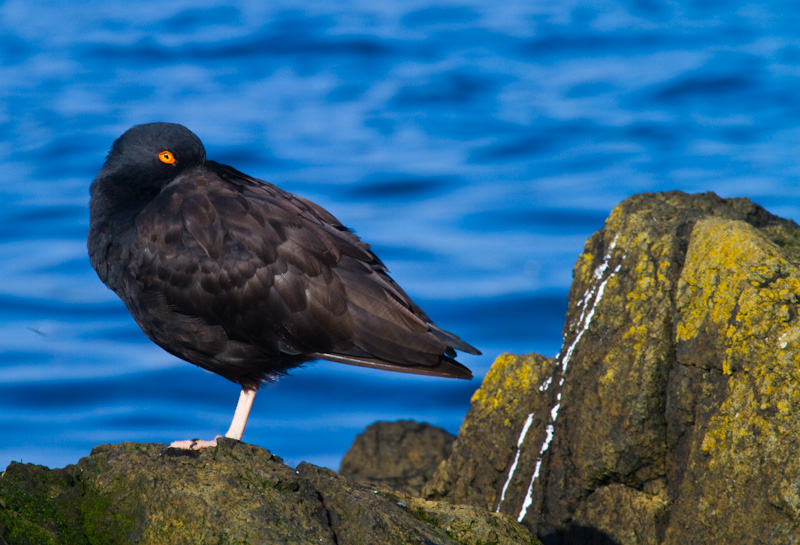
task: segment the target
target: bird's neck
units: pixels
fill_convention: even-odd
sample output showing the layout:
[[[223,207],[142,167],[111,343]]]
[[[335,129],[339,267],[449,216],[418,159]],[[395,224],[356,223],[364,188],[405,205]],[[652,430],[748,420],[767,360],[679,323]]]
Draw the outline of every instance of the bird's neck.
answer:
[[[112,222],[124,229],[130,226],[139,212],[158,194],[160,187],[155,185],[142,183],[130,176],[126,177],[116,176],[112,173],[106,174],[102,172],[91,185],[90,191],[91,195],[90,208],[91,221],[101,223]]]
[[[98,177],[91,186],[90,215],[90,227],[87,244],[92,263],[101,275],[102,263],[106,262],[109,254],[115,252],[114,248],[124,248],[123,239],[134,235],[136,217],[155,196],[159,192],[154,188],[149,191],[143,191],[139,189],[135,191],[130,190],[130,184],[117,183],[107,177]]]

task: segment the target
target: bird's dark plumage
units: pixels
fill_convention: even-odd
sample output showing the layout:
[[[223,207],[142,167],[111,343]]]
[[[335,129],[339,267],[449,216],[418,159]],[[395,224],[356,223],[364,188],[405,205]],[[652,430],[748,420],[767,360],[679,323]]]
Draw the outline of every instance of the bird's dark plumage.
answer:
[[[170,353],[241,384],[246,389],[256,390],[261,382],[309,360],[322,359],[395,371],[459,378],[472,378],[469,370],[454,360],[456,349],[475,355],[480,352],[454,335],[437,327],[388,275],[383,264],[359,238],[318,205],[206,158],[202,142],[181,124],[154,123],[132,127],[115,141],[103,167],[91,187],[91,222],[88,240],[89,257],[101,280],[119,295],[147,336]]]

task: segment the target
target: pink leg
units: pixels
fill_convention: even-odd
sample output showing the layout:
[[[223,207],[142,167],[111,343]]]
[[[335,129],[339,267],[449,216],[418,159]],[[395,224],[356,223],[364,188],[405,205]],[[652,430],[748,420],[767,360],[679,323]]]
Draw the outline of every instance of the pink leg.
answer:
[[[224,437],[241,440],[257,390],[253,389],[243,388],[241,392],[232,422],[228,431]],[[213,440],[209,441],[203,440],[191,440],[175,441],[170,444],[170,448],[178,448],[190,450],[198,450],[203,448],[212,447],[217,445],[217,439],[222,436],[218,436]]]
[[[257,390],[251,389],[243,388],[241,392],[234,416],[229,429],[224,437],[241,440]]]

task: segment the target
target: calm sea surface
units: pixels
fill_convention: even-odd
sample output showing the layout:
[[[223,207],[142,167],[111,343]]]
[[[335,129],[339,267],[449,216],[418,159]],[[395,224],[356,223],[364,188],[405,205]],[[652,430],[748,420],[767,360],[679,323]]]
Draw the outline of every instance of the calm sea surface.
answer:
[[[790,0],[751,3],[731,1],[398,2],[253,2],[232,6],[220,1],[48,2],[9,0],[0,5],[0,350],[0,470],[12,460],[60,466],[75,462],[96,444],[125,441],[162,442],[193,437],[209,438],[228,429],[239,387],[166,354],[144,337],[116,296],[99,282],[87,259],[88,189],[114,139],[133,124],[160,120],[185,124],[203,139],[209,156],[320,203],[371,243],[394,277],[437,322],[483,350],[484,356],[459,358],[477,374],[472,382],[414,377],[326,363],[312,364],[260,390],[244,439],[270,449],[293,465],[302,460],[335,468],[356,434],[374,420],[413,418],[457,431],[472,393],[496,356],[503,351],[558,353],[572,267],[585,242],[619,201],[637,192],[676,189],[748,197],[780,215],[800,221],[797,186],[800,164],[800,3]]]

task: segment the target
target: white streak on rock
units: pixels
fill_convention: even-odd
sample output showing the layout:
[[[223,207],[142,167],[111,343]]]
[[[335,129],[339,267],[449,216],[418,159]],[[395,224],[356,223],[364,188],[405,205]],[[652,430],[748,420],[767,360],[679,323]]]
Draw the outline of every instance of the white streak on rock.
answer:
[[[528,416],[517,442],[517,446],[515,458],[510,470],[506,481],[501,492],[501,496],[496,509],[496,512],[500,513],[500,507],[505,498],[505,495],[511,480],[516,470],[520,455],[522,445],[531,425],[534,414],[532,411]]]
[[[581,314],[578,323],[582,327],[565,353],[562,363],[562,373],[566,372],[568,364],[574,350],[584,334],[588,329],[591,323],[596,308],[601,300],[608,281],[620,270],[621,264],[615,268],[611,274],[598,285],[590,290],[584,297],[585,301],[594,298],[590,307],[585,307]],[[607,255],[605,260],[595,271],[594,276],[596,280],[600,280],[608,267],[608,260],[611,255]]]
[[[567,349],[561,362],[562,374],[558,385],[559,389],[556,398],[556,403],[551,409],[551,422],[546,429],[547,436],[541,448],[527,492],[526,496],[518,516],[518,522],[522,521],[526,515],[528,509],[532,503],[533,486],[539,474],[543,457],[549,447],[554,435],[554,425],[558,417],[561,401],[561,390],[569,362],[576,347],[584,334],[589,328],[596,309],[602,299],[607,282],[618,273],[621,267],[621,263],[615,267],[611,273],[605,279],[604,277],[608,269],[612,251],[615,249],[618,238],[618,233],[612,241],[602,263],[594,271],[595,286],[585,293],[583,298],[577,303],[577,307],[583,307],[577,323],[580,329],[571,344]],[[549,386],[550,380],[545,383]]]
[[[538,477],[542,461],[543,454],[547,451],[554,435],[554,428],[552,424],[549,424],[546,428],[546,438],[543,444],[538,457],[533,475],[530,481],[526,496],[518,516],[518,522],[522,522],[526,514],[528,509],[532,503],[532,494],[535,481]]]
[[[553,422],[557,419],[558,413],[560,406],[560,402],[558,402],[551,410],[551,418]],[[559,394],[559,399],[560,397],[560,392]]]

